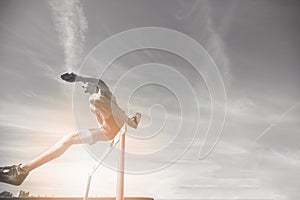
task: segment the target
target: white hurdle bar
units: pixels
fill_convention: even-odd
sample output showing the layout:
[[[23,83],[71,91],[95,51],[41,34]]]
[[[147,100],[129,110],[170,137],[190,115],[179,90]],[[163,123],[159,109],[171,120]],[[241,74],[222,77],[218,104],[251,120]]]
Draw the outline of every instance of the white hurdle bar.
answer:
[[[94,174],[104,161],[109,154],[119,142],[120,140],[120,149],[121,151],[119,159],[119,167],[117,183],[117,189],[116,200],[124,200],[124,178],[125,158],[125,137],[127,130],[127,124],[124,124],[122,128],[112,141],[109,147],[106,148],[104,152],[101,156],[98,163],[95,164],[92,168],[89,174],[84,197],[83,200],[88,200],[89,193],[91,181]]]

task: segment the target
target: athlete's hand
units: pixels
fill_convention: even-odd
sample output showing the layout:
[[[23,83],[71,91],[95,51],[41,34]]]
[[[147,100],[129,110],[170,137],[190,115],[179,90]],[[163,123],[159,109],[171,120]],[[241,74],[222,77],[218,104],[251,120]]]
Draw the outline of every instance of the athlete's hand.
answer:
[[[68,82],[75,82],[75,81],[77,77],[78,76],[74,73],[72,72],[68,72],[61,75],[61,77],[62,79]]]
[[[136,124],[138,125],[141,119],[141,113],[137,113],[139,112],[135,113],[135,116],[133,117]]]
[[[139,113],[134,113],[136,114],[132,117],[128,119],[127,124],[133,128],[135,128],[135,130],[138,126],[141,118],[141,114]]]

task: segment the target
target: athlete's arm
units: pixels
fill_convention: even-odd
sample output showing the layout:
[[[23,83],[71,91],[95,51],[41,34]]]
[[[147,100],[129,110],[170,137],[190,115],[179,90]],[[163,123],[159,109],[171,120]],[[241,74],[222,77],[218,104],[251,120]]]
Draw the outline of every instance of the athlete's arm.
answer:
[[[68,72],[63,74],[62,73],[61,78],[64,80],[68,82],[80,82],[94,84],[98,86],[100,90],[102,90],[109,91],[109,87],[100,79],[95,78],[91,77],[87,77],[78,75],[72,72]]]
[[[98,86],[100,90],[104,90],[109,91],[109,87],[105,84],[105,82],[100,79],[95,78],[91,77],[86,77],[77,75],[76,81],[79,82],[94,84]]]

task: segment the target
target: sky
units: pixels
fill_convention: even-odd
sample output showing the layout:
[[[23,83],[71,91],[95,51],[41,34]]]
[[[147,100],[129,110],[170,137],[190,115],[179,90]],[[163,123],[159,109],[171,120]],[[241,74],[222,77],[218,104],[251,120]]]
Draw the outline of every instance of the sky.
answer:
[[[300,24],[299,2],[295,0],[226,0],[222,1],[142,0],[110,0],[105,1],[87,0],[50,1],[30,0],[2,0],[0,4],[0,155],[0,166],[26,162],[48,148],[66,134],[82,129],[98,126],[88,107],[88,96],[81,91],[80,84],[72,85],[59,80],[60,73],[71,71],[97,77],[103,73],[101,78],[112,88],[120,106],[130,114],[138,111],[142,113],[140,128],[129,131],[127,138],[126,177],[125,196],[148,196],[157,199],[266,199],[291,200],[299,198],[300,174],[299,124],[300,108],[300,66]],[[92,146],[86,145],[73,146],[61,157],[33,171],[21,186],[16,187],[0,183],[0,190],[11,191],[16,195],[19,190],[25,190],[36,196],[83,196],[89,168],[96,162],[94,157],[100,154],[108,144],[104,142]],[[187,56],[198,55],[201,73],[183,57],[161,49],[143,49],[130,52],[119,57],[107,67],[104,63],[119,51],[133,44],[150,43],[154,41],[144,35],[134,35],[134,41],[113,39],[111,43],[103,43],[114,35],[124,31],[144,27],[158,27],[184,34],[205,48],[194,49],[183,40],[172,43],[173,47],[183,51]],[[90,196],[115,196],[117,152],[116,149],[94,176]],[[210,98],[218,92],[225,95],[226,99]],[[221,127],[225,122],[219,139],[217,133],[210,132]],[[164,44],[173,39],[160,37],[159,41]],[[215,90],[220,79],[224,90]],[[222,121],[226,105],[226,117]],[[216,146],[209,150],[217,140]],[[200,151],[200,147],[204,147],[204,152]]]

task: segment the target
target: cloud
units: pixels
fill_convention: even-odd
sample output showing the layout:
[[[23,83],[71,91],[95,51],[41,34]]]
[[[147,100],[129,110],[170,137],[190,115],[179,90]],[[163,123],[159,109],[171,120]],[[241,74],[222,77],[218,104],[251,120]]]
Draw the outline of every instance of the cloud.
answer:
[[[230,20],[232,16],[227,14],[223,16],[222,15],[224,23],[219,24],[218,31],[215,30],[217,25],[213,18],[215,9],[212,9],[212,4],[208,1],[192,1],[183,3],[180,1],[178,1],[180,7],[176,13],[175,12],[175,17],[180,21],[193,25],[187,28],[193,33],[196,29],[197,33],[196,38],[204,47],[208,52],[214,61],[217,65],[223,76],[225,83],[229,84],[232,78],[230,71],[230,61],[228,56],[226,52],[226,46],[221,36],[222,33],[224,35],[229,25]],[[233,13],[234,9],[234,4],[229,4],[224,7],[231,12],[227,13]],[[189,23],[192,21],[197,21],[197,26],[195,26],[195,23]],[[223,29],[223,32],[219,31]],[[222,26],[222,28],[219,27]]]
[[[78,68],[80,64],[82,59],[83,47],[83,43],[85,40],[85,34],[88,28],[88,23],[86,18],[84,15],[82,6],[80,0],[65,0],[61,1],[57,0],[50,0],[49,4],[53,12],[55,25],[59,35],[60,44],[63,46],[65,55],[65,64],[67,69],[69,70]]]

